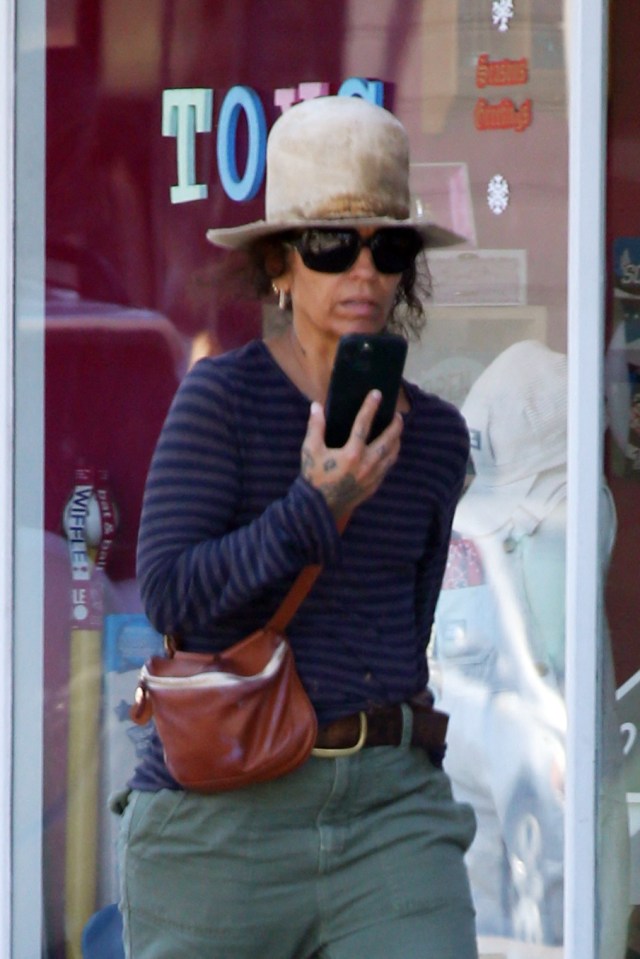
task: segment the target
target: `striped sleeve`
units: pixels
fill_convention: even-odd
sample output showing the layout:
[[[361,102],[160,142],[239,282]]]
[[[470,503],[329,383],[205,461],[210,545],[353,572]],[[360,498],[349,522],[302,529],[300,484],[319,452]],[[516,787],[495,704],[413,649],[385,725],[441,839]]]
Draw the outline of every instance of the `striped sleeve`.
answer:
[[[238,424],[233,408],[233,388],[208,360],[201,362],[187,375],[173,402],[153,456],[146,485],[138,541],[138,576],[141,594],[149,619],[160,632],[186,633],[198,630],[246,606],[269,586],[294,575],[307,563],[326,563],[339,551],[339,536],[323,496],[298,475],[284,495],[274,501],[253,521],[240,525],[236,519],[242,494],[243,477]]]

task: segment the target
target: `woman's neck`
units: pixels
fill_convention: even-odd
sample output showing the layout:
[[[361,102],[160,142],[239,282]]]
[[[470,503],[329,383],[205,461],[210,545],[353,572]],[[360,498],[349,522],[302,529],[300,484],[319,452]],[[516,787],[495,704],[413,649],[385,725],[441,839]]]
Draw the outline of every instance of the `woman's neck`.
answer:
[[[281,332],[267,340],[266,344],[276,362],[301,392],[311,400],[316,400],[325,405],[337,344],[329,340],[319,341],[314,348],[307,345],[307,337],[300,337],[293,322]],[[405,413],[410,410],[410,402],[403,388],[401,388],[397,405],[398,411]]]
[[[305,336],[299,333],[293,320],[289,328],[292,351],[302,366],[313,379],[319,383],[325,395],[328,387],[337,348],[337,342],[327,337],[321,337]]]
[[[315,339],[309,336],[300,336],[293,320],[284,331],[267,341],[267,345],[276,361],[295,384],[309,399],[325,402],[337,344],[333,344],[330,340]]]

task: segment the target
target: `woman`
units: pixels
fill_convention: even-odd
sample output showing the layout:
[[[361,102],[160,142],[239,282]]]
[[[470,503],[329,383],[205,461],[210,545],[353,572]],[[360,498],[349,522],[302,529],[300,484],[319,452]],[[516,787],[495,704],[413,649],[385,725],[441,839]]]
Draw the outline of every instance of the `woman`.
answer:
[[[318,746],[346,749],[344,756],[315,756],[283,778],[232,792],[205,796],[182,791],[167,772],[157,740],[133,778],[122,828],[122,898],[127,954],[134,959],[256,959],[358,958],[473,959],[476,955],[473,914],[462,857],[475,831],[471,809],[455,804],[438,756],[423,749],[424,694],[428,677],[425,652],[446,557],[452,517],[465,474],[469,438],[456,410],[405,382],[394,421],[370,444],[366,438],[380,398],[374,391],[364,402],[345,448],[328,450],[324,442],[324,402],[338,340],[346,332],[378,333],[393,324],[394,309],[415,310],[415,257],[422,245],[452,242],[453,235],[409,217],[407,137],[393,115],[360,99],[329,97],[294,106],[272,127],[267,154],[266,221],[208,233],[215,244],[248,250],[260,289],[273,288],[292,305],[292,321],[278,336],[196,364],[182,385],[167,418],[149,472],[139,538],[139,580],[149,617],[160,631],[179,634],[185,650],[223,649],[267,622],[302,566],[321,563],[323,572],[287,631],[300,675],[319,717]],[[362,710],[370,721],[365,747],[352,755]],[[346,512],[353,514],[341,538],[335,521]]]

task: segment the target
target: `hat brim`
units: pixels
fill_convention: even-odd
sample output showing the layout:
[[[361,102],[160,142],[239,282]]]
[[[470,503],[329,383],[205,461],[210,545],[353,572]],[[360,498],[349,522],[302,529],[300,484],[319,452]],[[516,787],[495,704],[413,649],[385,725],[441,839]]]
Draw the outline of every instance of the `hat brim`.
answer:
[[[324,228],[409,227],[414,229],[422,236],[426,249],[446,247],[466,242],[466,238],[434,223],[428,222],[423,219],[409,219],[401,220],[390,217],[354,217],[335,219],[299,219],[276,222],[261,220],[237,227],[209,229],[206,234],[208,241],[215,245],[228,249],[236,250],[245,248],[255,241],[265,237],[296,230],[315,228]]]
[[[492,534],[505,527],[514,519],[520,509],[524,510],[535,526],[544,519],[566,493],[566,457],[563,462],[519,480],[499,485],[493,485],[484,481],[482,477],[475,478],[459,501],[455,514],[453,528],[462,535],[477,536]]]
[[[498,486],[488,484],[478,477],[473,480],[458,503],[453,523],[454,529],[463,535],[470,536],[486,535],[495,532],[507,523],[515,511],[526,499],[536,480],[536,474],[523,479]]]

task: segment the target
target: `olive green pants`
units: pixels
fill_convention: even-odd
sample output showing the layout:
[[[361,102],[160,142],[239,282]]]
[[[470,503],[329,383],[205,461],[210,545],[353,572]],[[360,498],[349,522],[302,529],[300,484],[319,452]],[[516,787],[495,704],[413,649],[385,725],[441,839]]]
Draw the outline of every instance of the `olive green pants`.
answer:
[[[448,778],[418,749],[379,747],[338,759],[311,758],[301,769],[281,779],[234,792],[205,796],[186,792],[132,793],[123,815],[120,842],[120,860],[125,947],[128,959],[351,959],[473,959],[477,956],[473,910],[463,856],[473,837],[476,825],[471,808],[453,801]]]

